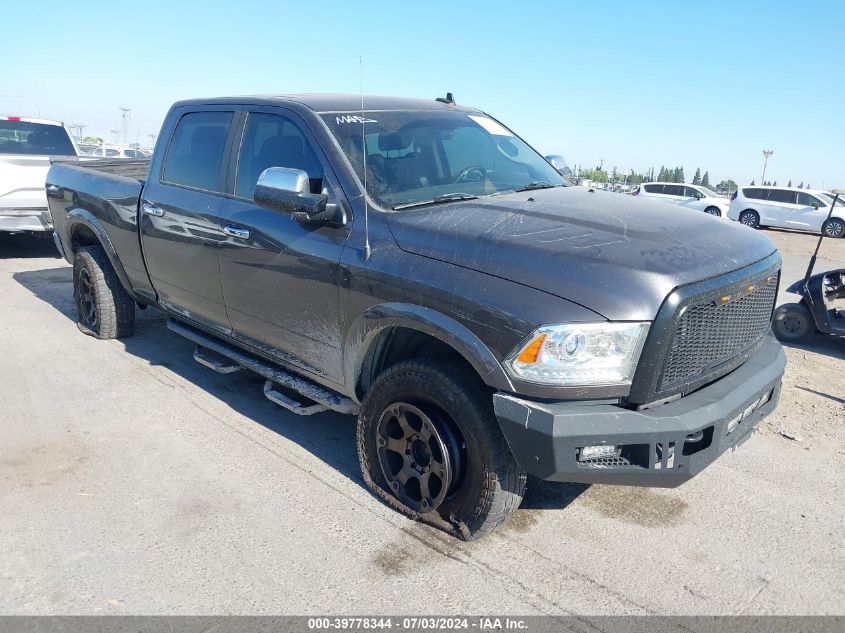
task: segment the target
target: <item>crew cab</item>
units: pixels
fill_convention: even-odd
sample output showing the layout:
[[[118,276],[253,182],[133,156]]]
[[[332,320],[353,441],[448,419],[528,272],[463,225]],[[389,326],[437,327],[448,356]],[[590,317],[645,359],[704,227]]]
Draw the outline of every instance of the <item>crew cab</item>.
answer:
[[[529,473],[546,480],[674,487],[694,476],[724,452],[740,444],[777,404],[786,357],[771,333],[771,318],[780,276],[781,257],[768,237],[697,214],[665,214],[661,205],[641,198],[606,195],[572,185],[516,134],[488,113],[452,101],[330,95],[282,95],[182,101],[169,110],[144,180],[111,173],[111,165],[53,165],[46,181],[58,249],[73,266],[74,292],[82,332],[105,340],[133,334],[136,305],[153,306],[168,314],[170,329],[196,343],[195,360],[220,373],[246,369],[266,377],[264,395],[284,408],[305,415],[331,410],[357,415],[357,447],[364,480],[381,499],[398,510],[468,540],[489,534],[519,507]]]
[[[76,156],[78,152],[72,137],[62,122],[48,120],[11,116],[0,116],[0,232],[24,232],[47,233],[53,229],[44,190],[44,181],[50,166],[50,156]]]

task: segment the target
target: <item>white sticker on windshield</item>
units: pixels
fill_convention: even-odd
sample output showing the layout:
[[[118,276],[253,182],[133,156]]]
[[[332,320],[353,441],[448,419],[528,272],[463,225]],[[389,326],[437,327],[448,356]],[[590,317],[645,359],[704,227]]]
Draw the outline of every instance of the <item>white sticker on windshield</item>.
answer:
[[[513,136],[513,134],[506,128],[491,118],[477,115],[467,115],[468,117],[490,133],[494,135],[507,136]]]

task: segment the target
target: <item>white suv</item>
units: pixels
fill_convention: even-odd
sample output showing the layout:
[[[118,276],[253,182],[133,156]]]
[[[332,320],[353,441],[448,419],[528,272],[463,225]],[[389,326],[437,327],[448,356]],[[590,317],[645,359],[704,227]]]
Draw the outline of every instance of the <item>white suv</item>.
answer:
[[[845,237],[845,201],[840,199],[830,218],[827,219],[834,199],[822,191],[780,187],[766,187],[748,186],[740,188],[731,199],[728,217],[745,225],[754,228],[768,226],[809,231],[818,233],[823,230],[826,236],[840,238]]]
[[[677,183],[651,182],[642,184],[635,189],[632,194],[636,196],[653,197],[694,210],[704,212],[717,217],[726,217],[729,206],[729,201],[707,188],[699,185],[693,185]]]

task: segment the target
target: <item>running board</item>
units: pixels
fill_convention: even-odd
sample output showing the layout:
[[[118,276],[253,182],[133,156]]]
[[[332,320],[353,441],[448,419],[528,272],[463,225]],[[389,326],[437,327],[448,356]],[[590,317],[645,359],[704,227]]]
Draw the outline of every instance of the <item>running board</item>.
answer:
[[[198,346],[193,357],[201,364],[220,373],[231,373],[241,368],[246,368],[266,378],[264,393],[268,399],[288,410],[301,415],[310,415],[321,411],[332,410],[342,413],[357,414],[359,407],[352,400],[314,382],[259,359],[254,356],[186,324],[171,318],[167,323],[167,328],[193,342]],[[302,396],[306,401],[301,402],[275,388],[276,385]],[[227,364],[209,356],[208,352],[224,357],[235,364]]]

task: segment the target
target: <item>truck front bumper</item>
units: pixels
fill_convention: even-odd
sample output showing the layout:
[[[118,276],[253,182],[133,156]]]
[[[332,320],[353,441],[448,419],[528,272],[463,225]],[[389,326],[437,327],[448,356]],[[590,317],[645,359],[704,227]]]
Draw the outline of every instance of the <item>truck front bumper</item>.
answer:
[[[665,487],[675,487],[691,478],[729,449],[737,446],[750,436],[758,423],[777,406],[786,359],[782,346],[769,334],[757,353],[737,369],[715,382],[677,400],[648,409],[637,411],[606,403],[586,402],[537,402],[506,393],[494,394],[494,408],[501,427],[518,462],[526,470],[539,478],[558,481]],[[579,462],[582,447],[603,445],[617,446],[615,454]]]
[[[48,209],[44,208],[33,208],[29,209],[0,209],[0,232],[47,232],[53,230],[52,218]]]

